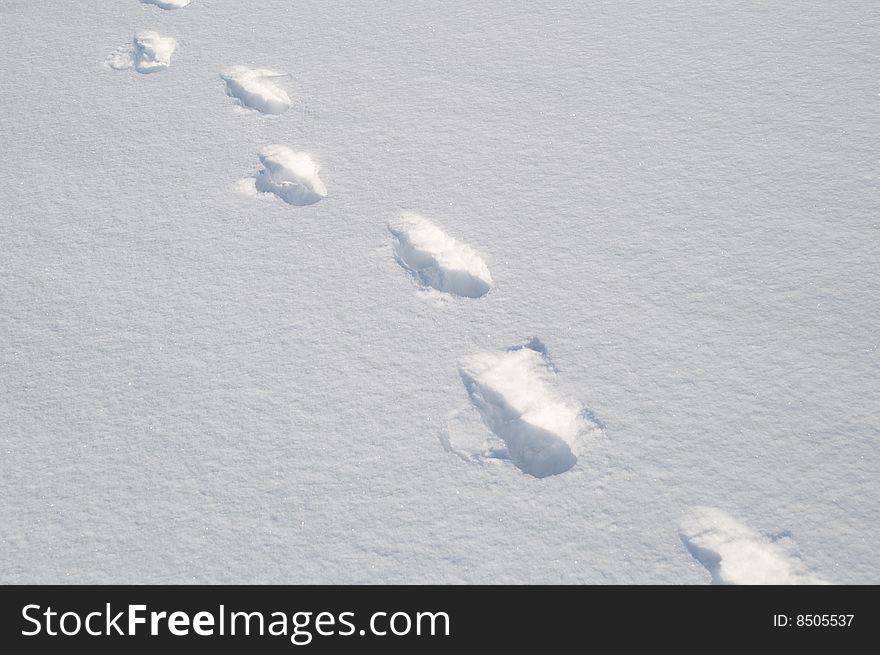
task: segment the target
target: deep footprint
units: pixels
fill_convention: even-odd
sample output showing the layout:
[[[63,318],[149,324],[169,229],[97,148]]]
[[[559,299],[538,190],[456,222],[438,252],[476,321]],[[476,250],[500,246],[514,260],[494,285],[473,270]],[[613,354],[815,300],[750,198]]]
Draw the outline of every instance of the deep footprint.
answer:
[[[395,238],[395,253],[398,263],[414,277],[421,285],[454,295],[471,298],[481,297],[491,289],[492,280],[488,267],[480,255],[469,246],[457,241],[425,218],[411,213],[405,213],[395,222],[389,225],[389,230]]]
[[[291,205],[302,206],[313,204],[327,196],[327,190],[319,175],[320,168],[307,153],[294,151],[285,145],[269,145],[258,154],[263,167],[252,180],[242,180],[235,186],[239,191],[252,194],[256,192],[275,195]]]
[[[157,6],[162,9],[167,10],[179,9],[188,6],[191,2],[191,0],[140,0],[144,4],[149,4]]]
[[[243,66],[235,66],[223,71],[220,76],[226,84],[227,95],[238,100],[241,106],[255,110],[265,114],[279,115],[288,110],[292,104],[287,92],[276,84],[276,80],[288,78],[290,76],[267,69],[253,69]]]
[[[171,62],[171,57],[175,50],[177,44],[175,39],[171,37],[163,37],[154,31],[144,31],[136,34],[132,43],[119,48],[108,56],[106,63],[109,67],[118,70],[133,68],[138,72],[146,74],[160,71],[170,66]]]
[[[828,583],[812,575],[794,551],[794,544],[772,540],[759,534],[718,509],[710,507],[698,507],[691,509],[680,521],[680,537],[692,556],[710,572],[713,584],[760,585],[826,584]]]
[[[459,369],[460,375],[471,401],[479,412],[484,422],[504,443],[509,459],[526,474],[541,478],[566,472],[575,465],[588,437],[598,431],[598,427],[586,418],[587,413],[579,403],[563,398],[554,387],[555,373],[542,343],[534,338],[525,346],[512,348],[504,352],[484,352],[469,357],[462,362]]]

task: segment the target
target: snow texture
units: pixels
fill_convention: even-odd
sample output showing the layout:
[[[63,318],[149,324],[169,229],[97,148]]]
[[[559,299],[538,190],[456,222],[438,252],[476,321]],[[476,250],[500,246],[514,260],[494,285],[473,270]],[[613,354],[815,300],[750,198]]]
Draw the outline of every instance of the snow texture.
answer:
[[[152,73],[160,71],[171,65],[171,57],[175,50],[177,44],[175,39],[171,37],[164,37],[153,31],[142,31],[135,36],[132,44],[128,46],[123,46],[111,53],[106,62],[112,69],[121,70],[132,68],[141,73]]]
[[[320,168],[307,153],[295,151],[284,145],[271,145],[264,148],[259,154],[259,159],[265,168],[257,173],[255,185],[257,190],[263,193],[273,193],[289,204],[300,206],[316,203],[327,196],[327,191],[318,174]]]
[[[412,213],[406,213],[388,227],[395,239],[394,247],[397,261],[422,284],[442,292],[469,298],[477,298],[487,294],[493,284],[488,267],[480,255],[469,246],[454,239],[427,219]]]
[[[759,537],[714,514],[683,522],[685,541],[724,581],[779,573],[852,584],[880,584],[880,265],[878,157],[880,150],[880,3],[724,0],[358,2],[212,0],[169,12],[132,0],[93,2],[0,1],[0,248],[0,583],[282,583],[705,584],[712,578],[681,542],[679,522],[694,504],[722,508],[762,535],[778,526],[797,536],[798,558],[788,537]],[[265,78],[292,94],[290,109],[274,116],[235,106],[218,74],[239,63],[293,74],[297,84]],[[415,211],[479,260],[434,233],[395,224],[403,211]],[[549,345],[552,363],[536,349],[507,350],[533,334]],[[130,41],[144,29],[178,41],[174,55],[155,38]],[[128,40],[106,65],[158,74],[109,74],[103,57]]]
[[[291,102],[287,92],[277,85],[276,81],[289,76],[267,69],[254,69],[238,65],[223,71],[221,78],[225,81],[228,95],[237,99],[242,106],[257,110],[262,113],[275,115],[282,114],[290,108]]]
[[[473,355],[464,360],[460,367],[460,374],[469,396],[488,427],[503,440],[513,463],[524,472],[538,478],[564,473],[574,466],[590,427],[584,417],[584,408],[575,401],[562,398],[553,386],[554,373],[552,369],[544,345],[534,338],[525,346],[512,348],[503,353],[486,352]]]
[[[784,539],[772,540],[759,534],[718,509],[709,507],[695,507],[682,518],[680,526],[682,540],[689,551],[710,573],[715,584],[765,585],[828,584],[823,580],[812,575],[794,551],[794,544]]]

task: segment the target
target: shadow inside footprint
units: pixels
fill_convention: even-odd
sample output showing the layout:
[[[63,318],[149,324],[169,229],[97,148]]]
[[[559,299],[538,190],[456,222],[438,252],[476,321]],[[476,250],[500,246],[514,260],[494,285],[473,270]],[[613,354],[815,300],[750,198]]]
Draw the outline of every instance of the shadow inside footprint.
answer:
[[[680,534],[680,539],[692,557],[704,567],[710,574],[712,578],[712,584],[730,584],[720,577],[721,558],[720,554],[710,549],[701,547],[694,543],[686,534]]]

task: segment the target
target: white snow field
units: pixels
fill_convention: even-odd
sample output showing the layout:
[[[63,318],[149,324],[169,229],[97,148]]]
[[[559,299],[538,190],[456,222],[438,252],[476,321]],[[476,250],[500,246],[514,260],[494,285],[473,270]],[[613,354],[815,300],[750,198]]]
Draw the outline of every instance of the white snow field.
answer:
[[[290,108],[291,101],[286,91],[278,86],[276,81],[289,76],[267,69],[253,69],[245,66],[237,65],[224,70],[220,76],[226,83],[228,95],[237,99],[242,106],[256,110],[262,113],[275,115],[282,114]]]
[[[395,240],[394,249],[398,262],[423,285],[439,291],[463,297],[476,298],[484,295],[491,289],[492,279],[488,267],[480,255],[469,246],[454,239],[424,217],[407,212],[388,225]]]
[[[782,538],[775,540],[763,537],[716,508],[695,507],[682,518],[680,526],[682,541],[695,558],[709,571],[714,583],[756,585],[765,584],[782,585],[805,584],[828,584],[810,574],[798,557],[790,540]]]
[[[0,4],[0,254],[0,583],[700,583],[768,580],[880,584],[876,546],[880,538],[880,196],[877,180],[880,146],[880,3],[734,0],[687,3],[664,0],[528,2],[351,2],[210,0],[170,12],[136,0],[105,2],[6,0]],[[491,289],[477,299],[431,287],[448,272],[443,247],[418,250],[440,278],[413,272],[387,227],[414,211],[459,244],[468,244],[491,272]],[[243,64],[292,74],[296,100],[280,115],[236,109],[217,74]],[[117,73],[105,64],[107,54],[144,31],[176,40],[172,64],[151,75]],[[688,523],[693,506],[718,508]],[[155,44],[142,69],[164,60]],[[283,78],[266,80],[292,93]]]

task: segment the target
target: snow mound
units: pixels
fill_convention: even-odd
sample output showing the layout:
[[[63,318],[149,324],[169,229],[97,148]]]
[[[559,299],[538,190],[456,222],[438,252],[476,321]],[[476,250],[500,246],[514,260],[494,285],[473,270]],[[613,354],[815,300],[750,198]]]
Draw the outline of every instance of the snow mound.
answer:
[[[172,10],[188,6],[191,2],[191,0],[141,0],[142,3],[155,5],[164,10]]]
[[[170,66],[172,55],[176,48],[176,40],[171,37],[163,37],[152,31],[137,32],[132,44],[120,47],[108,56],[106,63],[109,67],[118,70],[133,68],[140,73],[151,73],[159,71]]]
[[[440,291],[464,297],[475,298],[485,295],[491,289],[492,279],[486,263],[477,252],[467,245],[457,241],[425,218],[412,213],[405,213],[398,221],[389,225],[389,230],[396,239],[395,250],[397,261],[422,284]]]
[[[595,427],[585,417],[586,411],[580,404],[563,398],[555,389],[553,383],[556,374],[540,341],[534,339],[523,347],[516,347],[504,352],[483,352],[468,357],[460,365],[459,372],[472,403],[479,411],[484,422],[504,443],[510,460],[525,473],[540,478],[565,472],[575,465],[585,439]]]
[[[238,65],[223,71],[221,77],[226,83],[228,95],[235,98],[244,106],[266,114],[278,115],[283,113],[289,109],[291,102],[287,93],[275,84],[274,80],[287,77],[285,74],[266,69],[254,69]]]
[[[682,540],[692,556],[709,571],[715,584],[743,584],[748,585],[771,584],[827,584],[827,582],[811,575],[796,553],[796,549],[789,538],[774,540],[759,534],[718,509],[710,507],[698,507],[691,509],[680,521],[680,532]]]
[[[289,204],[300,206],[316,203],[327,195],[326,187],[319,177],[319,167],[307,153],[295,151],[284,145],[269,145],[258,154],[264,169],[257,173],[255,184],[257,191],[264,193],[273,193]]]

